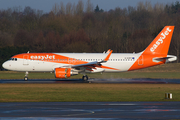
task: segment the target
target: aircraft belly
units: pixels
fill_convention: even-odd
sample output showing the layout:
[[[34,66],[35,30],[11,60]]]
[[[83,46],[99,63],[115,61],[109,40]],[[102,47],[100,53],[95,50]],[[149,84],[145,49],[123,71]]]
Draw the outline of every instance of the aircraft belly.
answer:
[[[115,68],[113,69],[105,69],[105,72],[120,72],[127,71],[134,63],[134,61],[128,62],[130,61],[126,62],[108,62],[102,65],[112,68]]]

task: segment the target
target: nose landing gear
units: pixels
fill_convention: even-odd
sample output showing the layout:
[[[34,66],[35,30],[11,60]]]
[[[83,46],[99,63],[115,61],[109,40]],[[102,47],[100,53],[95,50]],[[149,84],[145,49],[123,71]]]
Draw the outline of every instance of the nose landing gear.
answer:
[[[24,80],[27,81],[28,79],[28,74],[29,74],[26,70]]]

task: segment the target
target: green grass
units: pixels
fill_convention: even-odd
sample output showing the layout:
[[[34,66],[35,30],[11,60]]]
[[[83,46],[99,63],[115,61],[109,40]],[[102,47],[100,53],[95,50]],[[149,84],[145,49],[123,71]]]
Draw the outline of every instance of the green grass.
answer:
[[[86,83],[78,83],[76,84],[0,84],[0,102],[61,102],[80,101],[87,102],[92,101],[90,102],[105,101],[103,102],[112,101],[180,101],[180,84],[100,84],[90,83],[92,84]],[[128,72],[116,73],[105,73],[101,74],[99,73],[93,74],[89,74],[90,78],[144,78],[163,78],[180,79],[180,64],[167,64],[163,65],[154,67],[146,69]],[[0,71],[0,79],[22,79],[24,76],[24,72]],[[54,78],[54,73],[30,73],[29,76],[30,79],[49,79]],[[173,94],[173,99],[171,100],[164,99],[166,92]],[[69,79],[80,78],[83,76],[81,74],[76,76],[73,76]]]
[[[178,84],[0,84],[1,91],[0,92],[0,102],[69,102],[77,101],[84,102],[89,102],[89,101],[93,102],[104,101],[104,102],[111,101],[180,101],[180,85]],[[170,92],[174,95],[172,100],[168,100],[164,98],[166,92]]]
[[[25,72],[21,72],[7,71],[0,71],[0,79],[23,79],[25,75]],[[30,72],[28,76],[30,79],[50,79],[54,78],[54,74],[52,73],[42,73],[36,72],[38,73],[32,73]]]

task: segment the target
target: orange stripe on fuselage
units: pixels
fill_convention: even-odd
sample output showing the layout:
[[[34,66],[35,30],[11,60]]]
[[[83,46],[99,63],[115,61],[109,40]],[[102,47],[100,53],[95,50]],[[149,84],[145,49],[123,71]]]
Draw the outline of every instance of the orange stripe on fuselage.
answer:
[[[107,69],[116,70],[121,71],[118,69],[105,66],[102,65],[101,68]]]
[[[51,53],[28,53],[28,54],[26,53],[24,54],[19,54],[12,57],[15,58],[19,58],[24,59],[25,56],[29,56],[28,59],[31,60],[45,61],[48,62],[60,63],[67,64],[74,64],[72,65],[83,64],[87,63],[89,62],[79,60],[77,59],[64,56]]]

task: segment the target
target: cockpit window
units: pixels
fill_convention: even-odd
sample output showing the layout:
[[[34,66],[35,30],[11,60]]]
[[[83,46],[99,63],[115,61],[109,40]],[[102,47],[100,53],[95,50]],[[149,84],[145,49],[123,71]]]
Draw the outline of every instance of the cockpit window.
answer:
[[[15,61],[17,61],[17,58],[10,58],[10,60]]]

